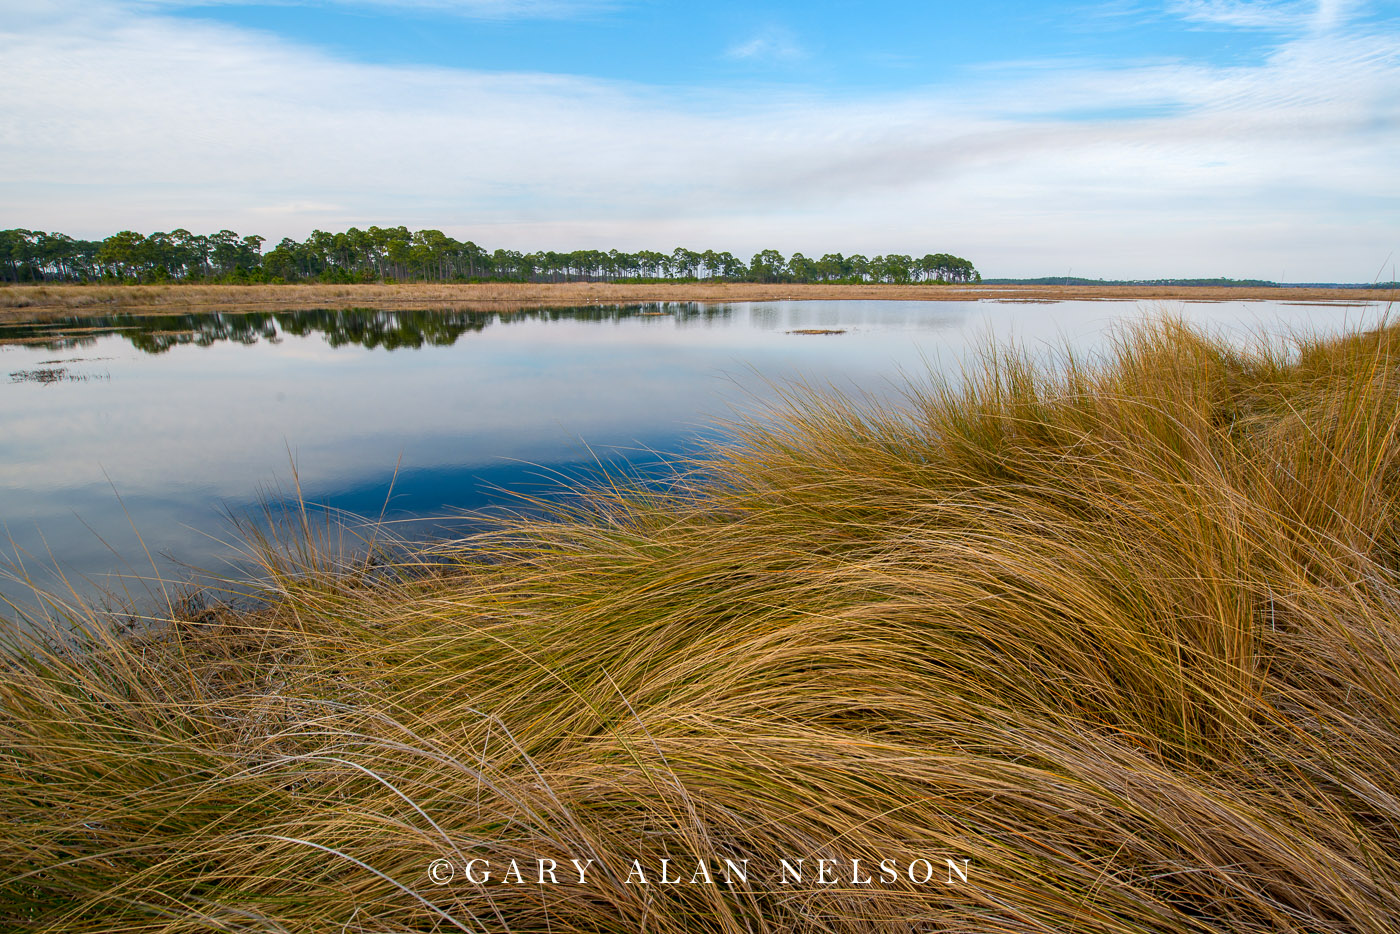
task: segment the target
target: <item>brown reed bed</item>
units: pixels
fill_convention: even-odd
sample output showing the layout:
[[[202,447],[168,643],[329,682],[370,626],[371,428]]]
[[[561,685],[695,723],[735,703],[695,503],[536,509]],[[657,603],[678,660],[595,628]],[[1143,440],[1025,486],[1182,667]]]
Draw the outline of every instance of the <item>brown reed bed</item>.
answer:
[[[311,526],[282,544],[252,537],[270,602],[253,612],[172,604],[147,627],[116,635],[95,612],[65,611],[88,634],[80,645],[13,638],[0,682],[0,927],[46,932],[328,931],[772,932],[1392,932],[1400,928],[1400,437],[1400,327],[1241,353],[1169,320],[1127,331],[1107,360],[1043,370],[1012,353],[993,354],[962,383],[913,386],[899,408],[794,389],[776,420],[739,424],[731,441],[660,489],[610,491],[544,520],[522,521],[446,547],[347,564]],[[782,862],[802,859],[803,881],[782,880]],[[560,868],[541,884],[540,859]]]
[[[1354,302],[1383,301],[1393,298],[1393,293],[1381,290],[1284,288],[1128,286],[1014,286],[911,284],[776,284],[704,281],[688,283],[625,284],[621,283],[548,283],[199,285],[195,284],[135,285],[0,285],[0,323],[67,315],[75,312],[140,314],[197,311],[249,311],[274,309],[372,307],[510,311],[525,308],[682,301],[712,303],[796,300],[855,300],[968,301],[982,299],[1030,301],[1098,300],[1175,301],[1187,300],[1220,301],[1251,300]]]

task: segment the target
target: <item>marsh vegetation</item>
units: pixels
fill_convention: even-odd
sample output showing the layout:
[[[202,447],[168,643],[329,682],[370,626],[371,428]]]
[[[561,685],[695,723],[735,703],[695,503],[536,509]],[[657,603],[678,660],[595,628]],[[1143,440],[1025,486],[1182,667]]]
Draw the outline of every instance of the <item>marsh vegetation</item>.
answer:
[[[705,280],[693,282],[453,283],[343,284],[22,285],[0,286],[0,321],[24,322],[93,313],[154,314],[372,308],[409,311],[416,310],[511,312],[544,308],[670,302],[728,303],[786,301],[891,301],[966,302],[983,300],[1035,304],[1076,300],[1230,302],[1258,300],[1363,307],[1370,302],[1394,299],[1394,289],[1245,287],[1109,286],[1054,285],[1017,287],[966,285],[927,286],[920,284],[764,283]]]
[[[0,924],[29,931],[563,931],[1392,932],[1400,925],[1400,567],[1400,328],[1243,351],[1168,321],[1126,332],[1103,361],[1042,368],[1011,352],[992,355],[963,382],[911,385],[901,406],[793,390],[779,419],[745,422],[661,488],[594,491],[584,504],[424,552],[383,542],[353,562],[310,524],[286,542],[257,541],[265,605],[241,610],[172,596],[162,612],[124,633],[71,601],[56,604],[83,635],[78,644],[13,636],[0,677]],[[954,857],[969,870],[966,883],[811,884],[637,885],[628,866],[733,861],[908,859]],[[595,860],[586,885],[561,872],[558,884],[433,884],[434,860]]]

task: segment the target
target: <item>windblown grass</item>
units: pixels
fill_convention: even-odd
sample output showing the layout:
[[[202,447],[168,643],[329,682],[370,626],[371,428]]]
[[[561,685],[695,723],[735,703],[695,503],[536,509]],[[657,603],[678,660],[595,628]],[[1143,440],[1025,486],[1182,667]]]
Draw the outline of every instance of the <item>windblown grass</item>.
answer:
[[[539,931],[1392,932],[1400,928],[1400,437],[1400,328],[1243,354],[1168,321],[1127,334],[1106,363],[1048,372],[1008,354],[969,374],[966,385],[912,389],[902,409],[801,392],[774,423],[740,425],[734,442],[668,490],[599,495],[589,510],[507,527],[385,573],[353,573],[305,548],[262,548],[274,603],[261,612],[178,614],[143,636],[93,636],[84,648],[16,646],[0,681],[0,926],[31,931]],[[814,884],[778,884],[778,859],[934,860],[934,883]],[[459,863],[595,859],[585,885],[563,871],[558,885],[467,883]],[[751,859],[749,884],[628,884],[632,858],[652,871],[664,856],[691,878],[696,860]],[[432,885],[427,863],[442,856],[459,864],[452,884]],[[945,884],[944,859],[968,860],[968,881]]]

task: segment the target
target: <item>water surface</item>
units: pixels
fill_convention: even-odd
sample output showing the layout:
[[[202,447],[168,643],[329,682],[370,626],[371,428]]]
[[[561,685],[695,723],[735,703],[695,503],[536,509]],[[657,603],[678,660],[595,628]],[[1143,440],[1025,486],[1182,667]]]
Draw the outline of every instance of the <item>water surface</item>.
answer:
[[[693,449],[722,416],[761,408],[785,381],[797,380],[886,395],[931,369],[952,373],[974,348],[1013,337],[1032,349],[1068,344],[1086,352],[1101,346],[1112,325],[1151,311],[1131,302],[832,302],[681,304],[539,310],[504,314],[357,310],[87,318],[0,327],[0,512],[10,556],[45,586],[56,586],[55,565],[85,594],[122,571],[179,578],[187,573],[174,561],[220,571],[233,556],[226,514],[247,514],[263,499],[299,488],[306,500],[367,515],[404,519],[510,505],[512,491],[538,494],[600,462],[640,469]],[[1177,304],[1167,309],[1241,339],[1253,330],[1331,332],[1380,317],[1381,307],[1250,302]],[[404,530],[411,535],[449,534],[461,525],[435,520]],[[0,596],[26,602],[28,589],[0,581]],[[841,334],[795,334],[812,328]]]

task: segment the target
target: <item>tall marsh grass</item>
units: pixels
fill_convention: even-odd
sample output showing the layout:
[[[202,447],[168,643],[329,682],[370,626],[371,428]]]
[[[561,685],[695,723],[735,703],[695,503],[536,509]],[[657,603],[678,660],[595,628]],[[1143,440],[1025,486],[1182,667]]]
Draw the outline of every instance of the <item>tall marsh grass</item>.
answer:
[[[900,408],[802,392],[773,422],[750,422],[670,488],[597,493],[589,508],[514,524],[410,560],[395,573],[357,573],[304,547],[261,544],[271,601],[263,610],[181,612],[140,634],[106,635],[94,616],[82,648],[14,638],[0,681],[0,928],[52,932],[473,931],[1377,932],[1400,930],[1400,327],[1243,353],[1168,320],[1126,333],[1105,361],[1046,370],[1012,354],[991,358],[959,383],[912,388]],[[900,875],[854,882],[850,860],[894,860]],[[491,860],[492,882],[473,885],[463,868],[472,857]],[[726,885],[718,869],[747,857],[748,881]],[[930,883],[912,882],[904,867],[923,857],[936,869]],[[780,861],[802,858],[803,882],[780,881]],[[537,859],[559,862],[558,884],[538,884]],[[450,883],[428,874],[439,857],[456,867]],[[499,878],[513,858],[524,871],[521,885]],[[832,884],[817,880],[819,859],[835,859]],[[659,884],[662,858],[684,882]],[[595,861],[580,884],[568,860]],[[717,884],[691,883],[703,860]]]

